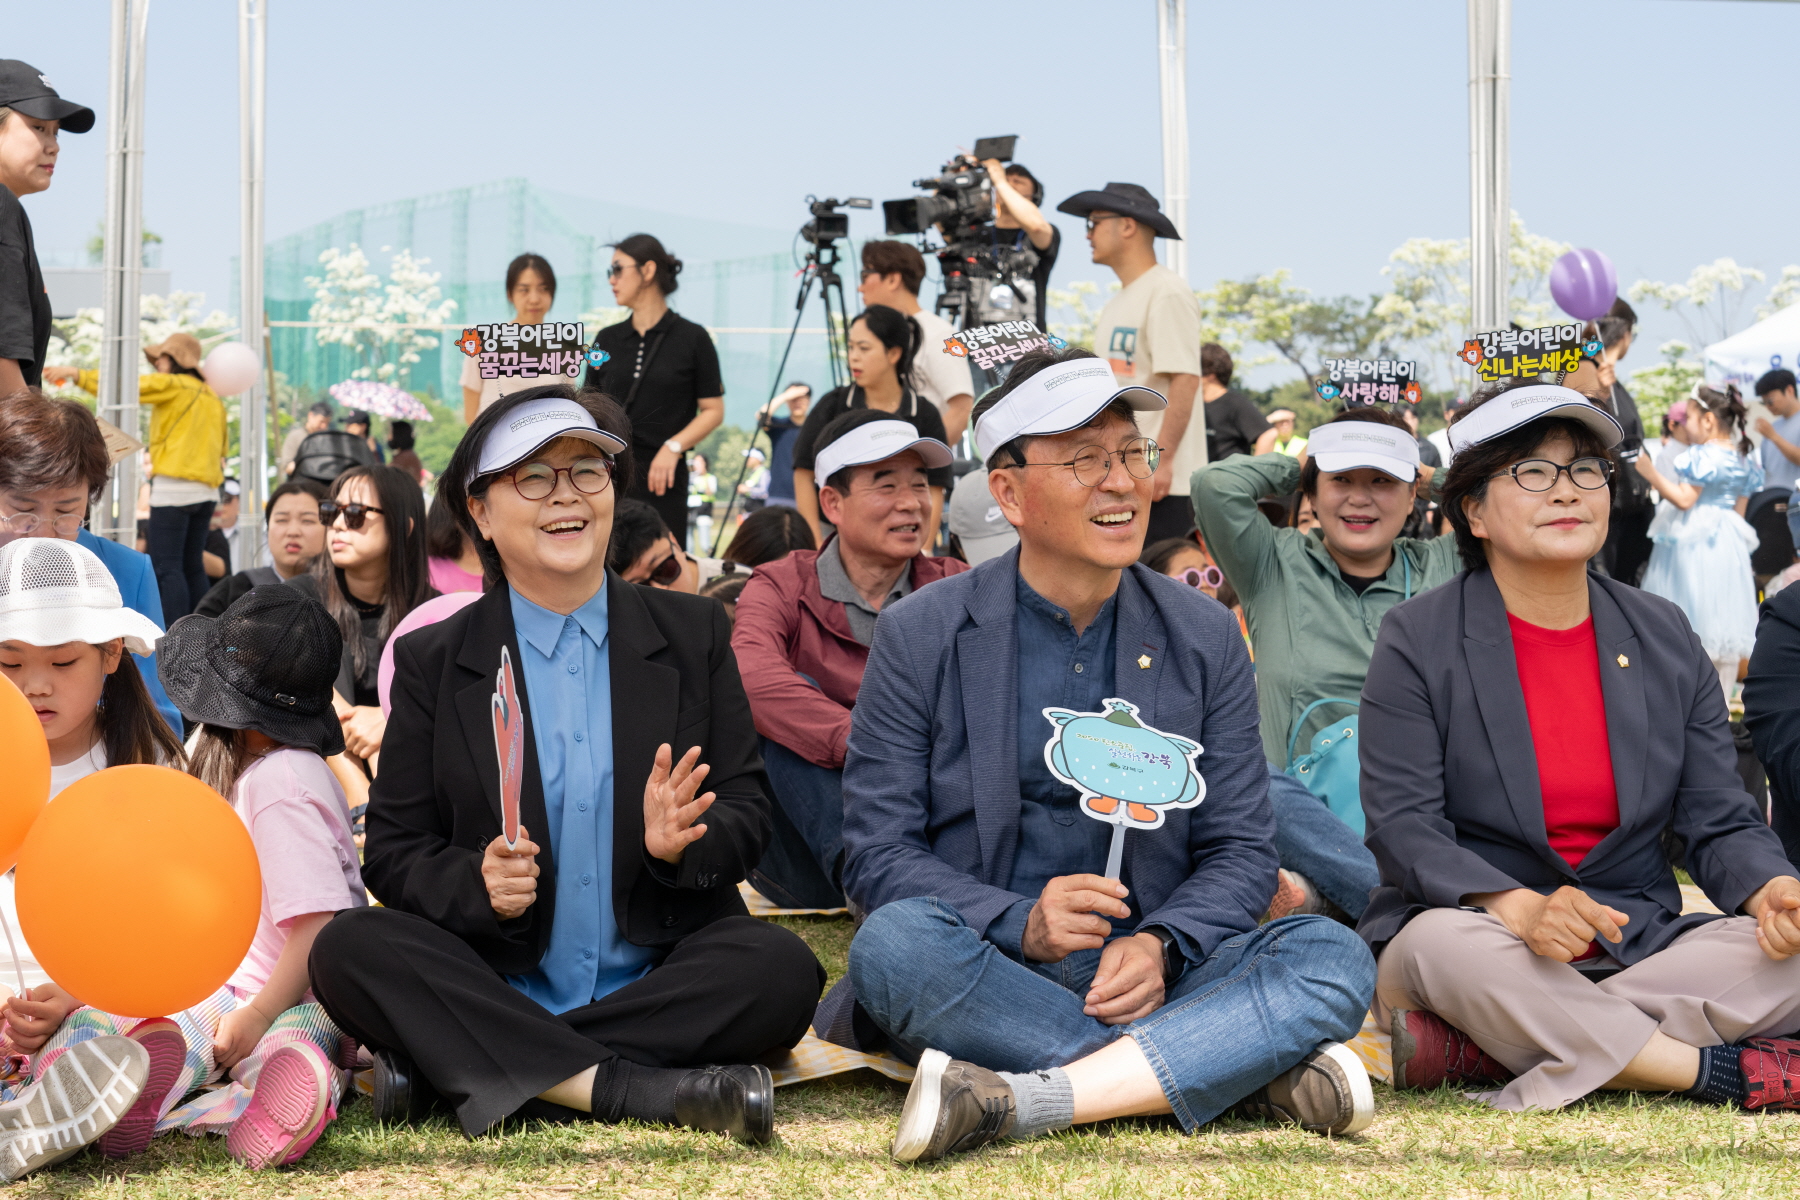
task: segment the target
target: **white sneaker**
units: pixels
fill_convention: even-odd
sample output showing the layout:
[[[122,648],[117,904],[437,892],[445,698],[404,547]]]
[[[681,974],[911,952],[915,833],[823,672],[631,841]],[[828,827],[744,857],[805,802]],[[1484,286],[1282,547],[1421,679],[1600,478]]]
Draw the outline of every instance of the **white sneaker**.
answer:
[[[110,1130],[131,1108],[148,1078],[150,1062],[147,1052],[134,1040],[118,1036],[103,1036],[79,1043],[61,1054],[15,1099],[0,1105],[0,1179],[9,1182],[70,1156]]]

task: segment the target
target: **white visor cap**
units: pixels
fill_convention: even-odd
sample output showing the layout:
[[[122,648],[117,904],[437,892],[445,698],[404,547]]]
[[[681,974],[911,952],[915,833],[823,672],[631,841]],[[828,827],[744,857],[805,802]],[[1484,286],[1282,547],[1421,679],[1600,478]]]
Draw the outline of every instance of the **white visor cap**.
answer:
[[[911,423],[896,419],[869,422],[855,427],[815,453],[814,476],[821,486],[839,471],[849,467],[882,462],[910,450],[917,453],[927,469],[949,466],[954,455],[946,444],[934,438],[922,437]]]
[[[1560,385],[1536,384],[1504,392],[1469,410],[1466,416],[1448,427],[1447,435],[1453,455],[1542,418],[1561,417],[1578,421],[1592,430],[1609,450],[1623,440],[1622,429],[1613,417],[1580,393]]]
[[[617,455],[627,448],[626,443],[616,436],[600,429],[591,414],[574,400],[558,396],[547,396],[522,404],[490,431],[465,484],[471,483],[479,476],[505,470],[517,464],[555,438],[567,436],[586,440],[608,455]]]
[[[1377,469],[1405,483],[1417,479],[1420,459],[1416,440],[1409,431],[1373,421],[1337,420],[1313,428],[1308,435],[1308,453],[1322,472],[1340,472],[1363,468]]]
[[[1141,385],[1120,388],[1106,360],[1086,358],[1055,364],[1026,379],[978,419],[975,430],[977,446],[984,460],[1016,437],[1056,435],[1085,425],[1115,399],[1123,399],[1136,411],[1156,411],[1167,407],[1165,396]]]

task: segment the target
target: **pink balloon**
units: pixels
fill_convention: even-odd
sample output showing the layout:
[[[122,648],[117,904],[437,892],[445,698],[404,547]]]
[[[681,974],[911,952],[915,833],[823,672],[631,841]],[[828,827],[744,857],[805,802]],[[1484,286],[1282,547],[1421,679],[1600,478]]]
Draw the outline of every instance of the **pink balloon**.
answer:
[[[394,647],[400,637],[415,630],[442,621],[468,605],[482,598],[481,592],[454,592],[431,599],[413,609],[392,631],[383,649],[378,670],[378,691],[380,706],[385,717],[391,715],[390,691],[394,672]]]
[[[1575,249],[1559,257],[1553,265],[1550,276],[1550,289],[1554,300],[1564,312],[1579,320],[1597,320],[1609,311],[1617,296],[1617,279],[1613,265],[1603,253],[1590,249]]]
[[[261,368],[260,358],[252,348],[240,342],[225,342],[215,347],[201,363],[199,369],[208,386],[219,396],[236,395],[251,388],[256,382]]]

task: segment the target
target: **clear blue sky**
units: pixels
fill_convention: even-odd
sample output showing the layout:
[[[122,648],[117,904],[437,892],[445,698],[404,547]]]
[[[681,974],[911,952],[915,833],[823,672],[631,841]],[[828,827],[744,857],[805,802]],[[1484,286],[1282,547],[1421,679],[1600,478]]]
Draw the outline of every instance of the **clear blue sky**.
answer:
[[[986,133],[1019,133],[1019,156],[1046,181],[1051,201],[1110,180],[1138,181],[1161,194],[1154,10],[1150,0],[872,3],[778,0],[773,4],[274,0],[270,56],[267,234],[273,239],[349,208],[521,174],[548,188],[665,211],[786,230],[802,222],[805,193],[898,197],[949,153]],[[1189,84],[1193,166],[1190,273],[1197,285],[1285,266],[1317,293],[1376,291],[1387,253],[1409,236],[1466,237],[1468,223],[1466,6],[1449,0],[1192,0]],[[1626,280],[1684,278],[1693,264],[1726,255],[1770,272],[1800,260],[1800,150],[1795,141],[1791,50],[1800,43],[1800,4],[1710,0],[1514,0],[1513,203],[1534,231],[1606,251]],[[225,306],[237,240],[236,5],[223,0],[153,0],[144,219],[162,235],[175,284]],[[9,10],[0,55],[31,61],[67,96],[101,109],[106,96],[106,0],[60,0]],[[27,201],[44,255],[77,253],[103,213],[103,132],[68,137],[54,188]],[[1061,218],[1068,244],[1055,282],[1107,276],[1087,262],[1076,221]],[[856,236],[876,234],[880,210],[856,216]],[[1649,326],[1653,339],[1677,332],[1665,318]]]

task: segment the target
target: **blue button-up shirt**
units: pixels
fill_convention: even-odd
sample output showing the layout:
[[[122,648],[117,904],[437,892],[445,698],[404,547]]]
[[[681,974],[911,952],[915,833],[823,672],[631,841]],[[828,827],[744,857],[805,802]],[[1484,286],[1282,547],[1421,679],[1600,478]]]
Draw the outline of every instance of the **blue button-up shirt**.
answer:
[[[1116,594],[1105,601],[1093,621],[1077,636],[1067,611],[1045,599],[1019,576],[1016,613],[1018,720],[1017,768],[1022,802],[1018,845],[1007,889],[1036,901],[1051,878],[1104,871],[1113,826],[1080,813],[1078,791],[1050,773],[1044,746],[1059,731],[1042,713],[1049,707],[1099,713],[1113,692]],[[989,940],[1016,953],[1031,904],[1018,901],[990,927]],[[1128,932],[1131,922],[1115,923],[1115,932]]]
[[[645,975],[658,959],[656,951],[626,942],[616,922],[612,891],[614,788],[607,593],[605,587],[568,617],[548,610],[510,592],[549,828],[530,832],[536,841],[547,837],[556,868],[555,916],[546,953],[533,973],[507,977],[510,984],[549,1010],[560,1013],[588,1004]]]

